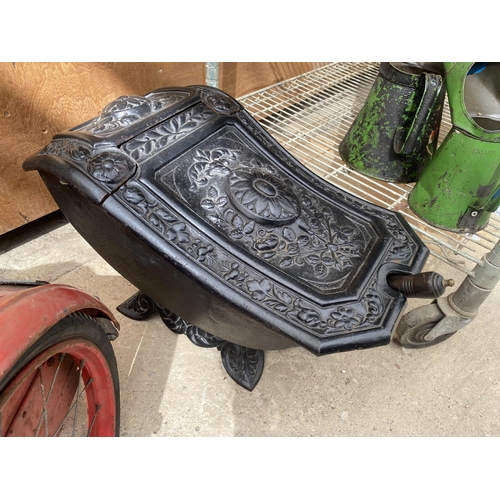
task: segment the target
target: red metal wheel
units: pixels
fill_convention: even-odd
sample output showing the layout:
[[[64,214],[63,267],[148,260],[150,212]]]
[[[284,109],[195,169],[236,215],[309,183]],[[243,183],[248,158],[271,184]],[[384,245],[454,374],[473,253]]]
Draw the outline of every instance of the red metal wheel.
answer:
[[[108,338],[100,326],[87,315],[76,313],[65,318],[45,333],[33,347],[19,359],[15,367],[0,384],[0,436],[117,436],[119,432],[119,395],[118,376],[114,354]]]

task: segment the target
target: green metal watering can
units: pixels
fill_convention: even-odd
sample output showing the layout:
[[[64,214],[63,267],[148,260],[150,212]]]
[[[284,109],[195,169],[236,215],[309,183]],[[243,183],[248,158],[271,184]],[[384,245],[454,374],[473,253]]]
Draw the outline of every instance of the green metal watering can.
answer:
[[[446,85],[452,122],[452,128],[430,161],[409,195],[409,204],[414,213],[432,225],[449,231],[473,233],[485,228],[489,221],[490,214],[500,207],[500,63],[461,63],[444,63]]]
[[[412,182],[417,180],[436,148],[445,96],[444,82],[441,75],[442,67],[433,63],[391,63],[385,62],[380,64],[379,73],[363,106],[339,146],[339,153],[348,167],[371,177],[390,182]]]

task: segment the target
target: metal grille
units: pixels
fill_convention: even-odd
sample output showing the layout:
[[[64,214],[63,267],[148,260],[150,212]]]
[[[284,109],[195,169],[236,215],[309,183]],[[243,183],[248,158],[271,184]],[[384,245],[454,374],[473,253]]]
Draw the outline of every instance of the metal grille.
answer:
[[[378,205],[403,214],[434,256],[466,274],[470,274],[475,264],[480,262],[482,255],[491,249],[500,237],[500,214],[492,214],[487,228],[475,234],[457,234],[432,227],[415,215],[408,206],[407,197],[413,185],[389,183],[370,178],[348,168],[338,154],[338,146],[364,103],[378,73],[379,63],[334,63],[239,98],[239,100],[249,113],[286,149],[308,168],[333,184],[352,194]],[[451,127],[449,108],[446,101],[441,127],[439,144],[444,138]]]

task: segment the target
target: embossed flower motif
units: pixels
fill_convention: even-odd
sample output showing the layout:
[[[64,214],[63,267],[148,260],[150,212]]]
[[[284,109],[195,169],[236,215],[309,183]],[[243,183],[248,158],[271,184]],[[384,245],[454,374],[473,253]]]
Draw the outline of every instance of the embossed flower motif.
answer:
[[[142,96],[121,96],[107,105],[103,110],[102,114],[117,114],[121,112],[127,111],[134,108],[143,107],[149,103],[148,99]]]
[[[344,244],[348,242],[352,241],[353,237],[356,236],[356,231],[355,229],[351,227],[344,226],[339,228],[338,229],[334,235],[333,241],[337,244]]]
[[[174,224],[168,229],[167,234],[168,239],[172,241],[176,241],[176,240],[180,243],[184,243],[189,242],[189,233],[185,231],[186,227],[185,223],[178,223]]]
[[[403,241],[407,241],[408,239],[408,234],[401,228],[396,227],[392,226],[389,226],[389,229],[393,237],[398,240]]]
[[[312,327],[315,327],[319,325],[321,321],[321,319],[317,312],[313,310],[309,309],[302,309],[298,314],[298,318],[307,324]]]
[[[208,184],[209,178],[216,174],[219,175],[227,175],[230,171],[230,165],[237,160],[237,155],[234,151],[224,148],[218,148],[213,150],[197,150],[194,161],[188,170],[188,176],[192,179],[190,190],[196,190],[198,186],[203,186]]]
[[[252,280],[248,281],[247,286],[252,298],[256,300],[262,301],[271,290],[271,285],[267,279],[260,280],[260,282],[256,280]]]
[[[122,96],[110,103],[103,109],[102,113],[83,128],[96,135],[100,135],[108,133],[117,129],[128,125],[138,120],[142,111],[143,114],[148,107],[149,101],[145,98],[141,96]]]
[[[234,203],[239,206],[246,215],[260,222],[271,222],[284,224],[298,217],[299,213],[299,205],[296,197],[283,183],[273,176],[267,174],[260,171],[250,171],[239,170],[234,172],[230,180],[231,186],[231,197]]]
[[[72,159],[78,161],[85,161],[91,154],[89,150],[80,145],[75,141],[59,140],[55,140],[44,149],[40,154],[53,154],[61,156],[66,155]]]
[[[331,316],[335,321],[334,326],[338,328],[344,328],[347,330],[352,330],[354,327],[359,325],[360,323],[359,319],[355,315],[354,309],[349,308],[347,309],[342,306],[340,306],[336,312],[332,312]]]
[[[197,249],[197,259],[199,262],[203,262],[206,260],[206,256],[215,249],[212,245],[208,245],[205,247],[201,247]]]
[[[375,318],[375,316],[380,314],[383,309],[383,305],[380,296],[379,296],[372,293],[371,294],[367,294],[366,299],[366,305],[368,313],[368,316],[373,315]]]
[[[127,178],[131,172],[135,168],[135,164],[126,157],[112,152],[105,152],[92,157],[88,164],[88,170],[91,175],[103,183],[112,184],[117,184]]]
[[[84,147],[78,146],[79,147],[70,148],[69,153],[69,154],[71,158],[76,160],[83,161],[87,159],[90,154],[88,150]]]
[[[223,276],[226,281],[233,281],[238,286],[240,286],[248,279],[249,275],[246,271],[240,270],[239,263],[233,262],[229,271],[224,274]]]
[[[211,91],[214,93],[202,92],[202,99],[210,106],[220,113],[224,114],[228,114],[237,109],[237,106],[227,96]]]
[[[209,168],[215,172],[224,174],[229,172],[229,165],[237,159],[237,155],[234,151],[224,148],[219,148],[212,150],[198,150],[194,159],[197,165]]]

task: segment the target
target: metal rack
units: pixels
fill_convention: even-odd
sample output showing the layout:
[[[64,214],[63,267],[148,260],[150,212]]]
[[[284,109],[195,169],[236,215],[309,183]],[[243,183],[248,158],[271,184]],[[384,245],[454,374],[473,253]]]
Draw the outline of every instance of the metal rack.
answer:
[[[408,206],[407,196],[414,185],[387,183],[370,178],[347,168],[338,153],[338,146],[364,103],[378,72],[379,63],[349,63],[341,62],[328,65],[241,97],[239,101],[253,117],[257,119],[278,142],[307,167],[325,179],[352,194],[378,205],[403,214],[409,223],[427,246],[434,257],[469,275],[485,253],[491,250],[500,238],[500,213],[492,214],[488,226],[482,231],[475,234],[457,234],[437,229],[427,224],[415,215]],[[449,108],[446,102],[440,131],[439,144],[451,127]]]

